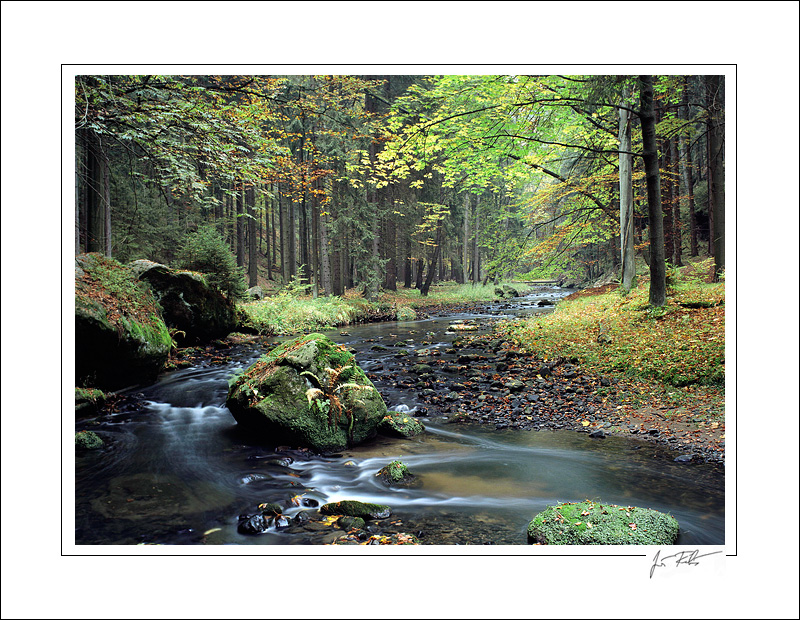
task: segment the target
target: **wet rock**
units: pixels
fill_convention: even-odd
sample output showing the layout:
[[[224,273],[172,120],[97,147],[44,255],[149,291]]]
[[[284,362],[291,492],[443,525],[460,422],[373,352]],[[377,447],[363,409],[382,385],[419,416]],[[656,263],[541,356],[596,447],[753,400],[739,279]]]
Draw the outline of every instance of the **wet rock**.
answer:
[[[690,454],[684,454],[679,456],[674,459],[673,458],[674,462],[681,463],[691,463],[694,459],[694,455]]]
[[[589,436],[593,438],[604,438],[607,436],[606,435],[602,428],[599,428],[589,433]]]
[[[362,517],[346,516],[341,516],[336,522],[336,526],[344,530],[349,530],[356,529],[360,530],[365,528],[365,521]]]
[[[407,412],[387,411],[386,415],[378,422],[377,431],[383,435],[396,437],[409,438],[420,434],[425,431],[425,427]]]
[[[405,464],[399,461],[393,461],[382,468],[377,472],[376,476],[380,478],[385,484],[392,486],[409,486],[415,484],[417,480],[416,476],[410,472]]]
[[[427,364],[416,364],[411,368],[411,372],[419,375],[424,374],[428,374],[433,372],[433,368]]]
[[[365,520],[376,519],[383,519],[391,516],[392,512],[390,506],[367,503],[353,500],[344,500],[336,502],[330,503],[323,505],[320,509],[321,513],[327,515],[339,515],[360,517]]]
[[[257,535],[266,532],[269,528],[269,518],[265,515],[259,513],[257,514],[250,514],[240,515],[237,530],[239,533],[247,535]]]
[[[505,382],[504,386],[508,391],[513,393],[522,391],[525,387],[525,384],[521,381],[514,379]]]

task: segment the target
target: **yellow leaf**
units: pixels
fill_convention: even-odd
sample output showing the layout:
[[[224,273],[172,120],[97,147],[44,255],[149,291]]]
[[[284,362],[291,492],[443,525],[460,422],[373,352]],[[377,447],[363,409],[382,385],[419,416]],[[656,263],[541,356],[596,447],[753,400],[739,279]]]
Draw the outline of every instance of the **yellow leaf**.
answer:
[[[587,420],[583,420],[582,422],[582,426],[585,426],[583,427],[589,426],[590,422]]]

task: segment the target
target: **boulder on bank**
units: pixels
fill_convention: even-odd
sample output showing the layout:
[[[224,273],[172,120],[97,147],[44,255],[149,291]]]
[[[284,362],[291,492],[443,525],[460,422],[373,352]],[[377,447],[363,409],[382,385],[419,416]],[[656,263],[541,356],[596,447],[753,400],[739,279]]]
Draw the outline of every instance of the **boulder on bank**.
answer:
[[[257,285],[247,289],[246,293],[251,300],[261,300],[264,296],[263,290],[260,285]]]
[[[651,509],[595,503],[588,501],[577,503],[565,503],[550,507],[536,516],[528,525],[528,544],[571,545],[674,545],[678,537],[679,525],[674,517]]]
[[[227,406],[238,423],[269,443],[298,445],[322,452],[341,450],[375,437],[378,424],[388,411],[384,401],[371,382],[357,365],[353,354],[321,334],[311,334],[284,343],[262,357],[242,374],[232,380],[227,400]]]
[[[77,255],[75,273],[76,381],[77,385],[91,385],[101,389],[112,390],[154,380],[166,361],[172,344],[170,333],[160,314],[156,300],[149,288],[137,280],[132,270],[114,260],[95,253]]]
[[[149,284],[162,309],[162,315],[166,324],[175,330],[175,339],[179,344],[205,343],[215,339],[223,338],[236,329],[236,311],[235,304],[216,288],[209,284],[203,274],[197,272],[174,270],[164,265],[147,260],[137,260],[129,264],[138,279]]]
[[[517,289],[509,285],[503,285],[494,287],[494,294],[502,298],[508,299],[520,296]]]

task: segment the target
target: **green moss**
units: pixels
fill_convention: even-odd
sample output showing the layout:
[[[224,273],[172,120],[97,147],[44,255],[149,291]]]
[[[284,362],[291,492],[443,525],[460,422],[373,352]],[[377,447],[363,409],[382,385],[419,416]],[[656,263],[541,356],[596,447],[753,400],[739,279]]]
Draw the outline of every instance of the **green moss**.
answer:
[[[101,448],[104,444],[101,438],[94,432],[85,430],[75,433],[75,445],[77,450],[92,450]]]
[[[572,545],[612,545],[647,544],[670,545],[676,542],[679,531],[679,524],[674,517],[654,510],[636,507],[621,507],[616,505],[595,503],[588,500],[580,503],[566,503],[550,507],[535,516],[528,526],[528,543]]]
[[[388,411],[383,417],[379,423],[377,431],[384,435],[408,438],[421,434],[425,431],[425,427],[415,418],[409,414],[395,411]]]

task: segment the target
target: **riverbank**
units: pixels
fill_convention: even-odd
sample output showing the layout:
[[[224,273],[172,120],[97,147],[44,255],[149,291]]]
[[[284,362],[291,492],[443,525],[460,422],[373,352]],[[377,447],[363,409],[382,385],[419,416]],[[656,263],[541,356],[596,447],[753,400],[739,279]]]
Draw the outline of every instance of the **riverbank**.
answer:
[[[321,297],[313,300],[310,296],[279,294],[259,300],[239,304],[240,330],[263,335],[292,335],[335,328],[360,323],[394,320],[411,320],[424,317],[427,313],[448,310],[466,309],[476,304],[498,300],[494,285],[448,284],[432,285],[428,296],[421,296],[417,289],[399,288],[395,291],[384,291],[374,300],[368,300],[354,290],[350,290],[343,296]]]

